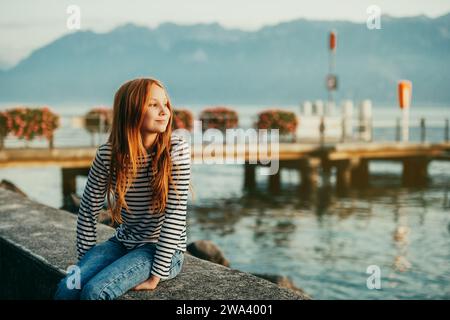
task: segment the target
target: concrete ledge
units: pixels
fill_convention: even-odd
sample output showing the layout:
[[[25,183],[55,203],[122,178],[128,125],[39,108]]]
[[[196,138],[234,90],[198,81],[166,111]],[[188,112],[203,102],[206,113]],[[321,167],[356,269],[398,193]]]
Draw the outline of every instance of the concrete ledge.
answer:
[[[76,227],[76,218],[73,214],[38,203],[11,191],[0,188],[0,299],[52,299],[58,281],[63,277],[68,266],[76,263],[75,233]],[[249,274],[186,255],[185,261],[182,271],[176,278],[160,283],[155,291],[129,291],[121,299],[150,299],[155,300],[166,299],[181,300],[204,299],[241,299],[260,300],[271,299],[278,300],[283,299],[296,300],[308,298],[297,294],[291,290],[280,287],[268,281]],[[98,241],[104,241],[113,235],[114,229],[98,223]]]

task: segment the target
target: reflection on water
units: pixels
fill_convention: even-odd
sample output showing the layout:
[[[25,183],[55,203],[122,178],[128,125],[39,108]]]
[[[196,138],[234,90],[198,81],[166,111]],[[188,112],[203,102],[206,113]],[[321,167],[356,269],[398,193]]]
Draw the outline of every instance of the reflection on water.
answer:
[[[344,194],[338,194],[331,188],[321,188],[310,194],[301,193],[293,182],[284,185],[282,194],[275,196],[267,192],[263,180],[256,192],[233,195],[232,184],[228,180],[239,174],[240,168],[222,168],[227,174],[219,174],[225,179],[216,188],[228,186],[224,196],[211,185],[193,184],[199,194],[212,193],[208,200],[196,200],[191,206],[189,225],[189,240],[211,239],[220,246],[231,263],[232,268],[253,272],[281,274],[290,276],[296,284],[317,299],[377,299],[450,298],[450,224],[448,196],[448,175],[433,175],[433,179],[427,189],[401,188],[399,173],[393,175],[397,167],[384,164],[385,172],[371,177],[371,187],[359,190],[351,190]],[[371,264],[381,267],[381,290],[368,290],[366,284],[367,276],[366,271]],[[449,164],[438,163],[429,169],[435,173],[449,170]],[[199,181],[203,174],[208,175],[208,168],[196,167],[193,172]],[[287,173],[285,178],[293,180],[291,174]]]

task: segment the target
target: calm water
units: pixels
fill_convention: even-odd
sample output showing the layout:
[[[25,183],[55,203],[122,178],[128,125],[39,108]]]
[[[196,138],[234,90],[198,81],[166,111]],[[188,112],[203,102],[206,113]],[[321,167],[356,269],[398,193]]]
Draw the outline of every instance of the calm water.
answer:
[[[237,186],[232,190],[223,191],[211,181],[206,185],[200,185],[200,181],[206,182],[208,168],[194,168],[199,194],[210,188],[211,200],[205,200],[193,208],[190,221],[191,239],[208,238],[218,243],[232,262],[232,267],[251,272],[275,273],[289,275],[296,284],[320,300],[329,298],[370,299],[450,298],[450,226],[448,185],[450,166],[436,163],[429,168],[434,178],[430,186],[425,189],[407,189],[400,187],[398,174],[383,173],[383,166],[371,168],[377,173],[372,180],[372,187],[365,190],[353,191],[345,195],[338,195],[332,190],[322,189],[310,195],[300,193],[296,187],[297,177],[286,172],[283,177],[286,182],[282,196],[274,196],[266,192],[265,180],[260,180],[260,191],[252,195],[241,194]],[[382,290],[376,291],[368,290],[366,286],[366,270],[369,265],[377,265],[381,268],[382,280]],[[230,186],[242,173],[240,168],[229,168],[222,171],[223,185]],[[385,171],[397,169],[384,166]],[[216,169],[209,168],[212,175]]]
[[[317,192],[310,194],[301,193],[297,187],[299,179],[295,171],[282,171],[282,193],[277,196],[268,193],[266,177],[257,174],[258,188],[252,195],[243,191],[243,167],[236,165],[194,165],[192,169],[192,181],[195,197],[190,199],[188,240],[210,239],[218,244],[231,262],[231,267],[245,271],[287,275],[300,287],[317,299],[450,299],[450,162],[432,162],[428,170],[432,179],[427,188],[402,188],[400,182],[401,165],[393,163],[375,162],[370,164],[371,178],[371,188],[350,191],[346,194],[337,194],[334,189],[319,188]],[[45,168],[0,169],[0,179],[9,179],[27,193],[30,198],[51,206],[60,207],[62,203],[60,170],[56,167]],[[369,265],[378,265],[381,270],[381,290],[368,290],[366,284],[367,277],[366,270]],[[416,118],[424,115],[437,121],[450,114],[450,108],[432,107],[411,115]],[[392,119],[399,111],[383,108],[375,114],[378,119]],[[77,193],[81,195],[86,181],[86,177],[77,177]],[[246,110],[247,121],[255,111],[255,107]],[[81,134],[78,139],[86,139]],[[74,109],[66,112],[73,114]]]

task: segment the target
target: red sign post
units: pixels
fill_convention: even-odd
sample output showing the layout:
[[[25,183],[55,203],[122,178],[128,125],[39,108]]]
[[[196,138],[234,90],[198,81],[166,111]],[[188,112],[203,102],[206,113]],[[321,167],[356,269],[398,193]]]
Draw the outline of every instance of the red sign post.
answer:
[[[334,31],[330,31],[329,36],[329,71],[326,80],[326,84],[328,92],[328,100],[327,109],[326,113],[330,115],[332,114],[332,110],[334,107],[333,91],[337,90],[337,77],[334,73],[335,63],[335,57],[337,42],[337,33]]]
[[[330,50],[334,52],[336,50],[337,40],[336,33],[335,31],[331,31],[329,37],[329,46]]]
[[[400,80],[398,84],[398,95],[400,108],[405,109],[403,108],[408,108],[410,107],[412,92],[412,84],[410,81],[406,80]]]

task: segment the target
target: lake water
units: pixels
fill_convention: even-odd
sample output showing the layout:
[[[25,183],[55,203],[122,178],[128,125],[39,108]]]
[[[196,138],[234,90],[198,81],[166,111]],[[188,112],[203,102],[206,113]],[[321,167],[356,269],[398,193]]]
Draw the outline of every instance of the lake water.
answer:
[[[321,187],[315,192],[308,194],[298,191],[299,176],[293,171],[282,171],[282,191],[279,196],[268,193],[267,177],[257,175],[257,190],[251,194],[243,190],[243,167],[238,165],[192,165],[192,183],[195,194],[189,201],[188,226],[189,242],[201,239],[210,239],[220,246],[233,268],[250,272],[278,274],[289,276],[297,286],[302,288],[315,299],[450,299],[450,162],[432,162],[429,167],[430,183],[426,188],[405,188],[401,186],[401,165],[396,163],[374,162],[370,164],[371,187],[351,191],[340,195],[332,188]],[[56,166],[46,168],[0,169],[0,179],[9,179],[35,200],[54,207],[60,207],[62,203],[60,170]],[[411,111],[412,123],[424,115],[431,123],[436,122],[436,128],[430,140],[442,140],[443,119],[450,116],[450,107],[424,106]],[[374,107],[373,113],[376,121],[394,123],[400,111],[393,107]],[[368,266],[379,266],[381,273],[381,289],[368,290],[366,282],[370,274],[366,273]],[[260,106],[239,106],[238,110],[241,118],[249,124]],[[67,106],[56,111],[68,115],[80,114],[90,108]],[[81,196],[86,181],[86,177],[77,177],[77,193]],[[80,132],[74,139],[85,142],[90,136]],[[382,129],[374,134],[380,139],[390,133]],[[191,106],[197,115],[200,106]],[[294,110],[298,111],[298,107],[286,106]],[[420,136],[413,129],[413,135]]]

